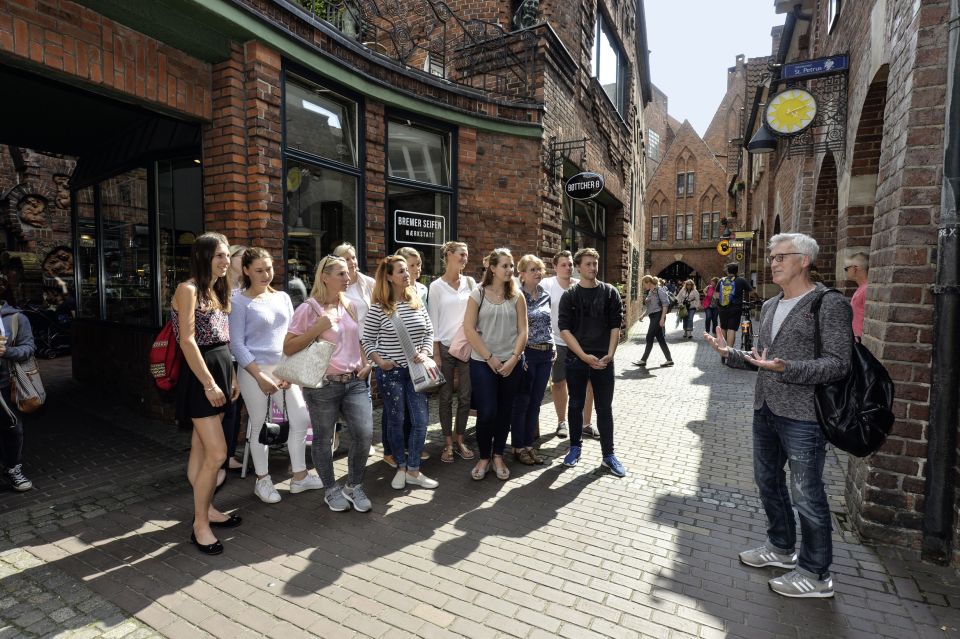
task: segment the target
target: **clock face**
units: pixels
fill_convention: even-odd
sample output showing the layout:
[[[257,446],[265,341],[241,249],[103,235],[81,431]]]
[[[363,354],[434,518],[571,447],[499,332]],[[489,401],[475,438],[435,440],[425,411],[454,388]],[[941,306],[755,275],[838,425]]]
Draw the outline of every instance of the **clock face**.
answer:
[[[766,118],[767,124],[773,131],[782,135],[790,135],[799,133],[808,127],[813,121],[817,113],[817,103],[812,94],[802,89],[788,89],[775,95],[768,105],[766,111]]]

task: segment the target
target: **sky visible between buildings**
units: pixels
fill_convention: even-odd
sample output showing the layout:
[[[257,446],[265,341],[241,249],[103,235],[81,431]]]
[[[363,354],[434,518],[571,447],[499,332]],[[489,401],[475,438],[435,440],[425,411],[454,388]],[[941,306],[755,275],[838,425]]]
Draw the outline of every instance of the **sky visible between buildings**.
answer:
[[[668,96],[670,114],[680,121],[688,119],[699,135],[703,136],[726,90],[726,70],[735,64],[735,56],[742,53],[748,58],[771,55],[771,28],[784,23],[785,16],[775,14],[773,0],[645,0],[645,5],[652,82]]]

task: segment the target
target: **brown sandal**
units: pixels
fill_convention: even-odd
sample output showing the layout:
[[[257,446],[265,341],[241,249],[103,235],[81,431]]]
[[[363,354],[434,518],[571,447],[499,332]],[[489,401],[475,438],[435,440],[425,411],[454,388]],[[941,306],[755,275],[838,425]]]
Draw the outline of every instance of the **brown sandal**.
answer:
[[[454,462],[454,450],[452,446],[450,447],[445,447],[440,457],[440,460],[445,463],[450,463]]]

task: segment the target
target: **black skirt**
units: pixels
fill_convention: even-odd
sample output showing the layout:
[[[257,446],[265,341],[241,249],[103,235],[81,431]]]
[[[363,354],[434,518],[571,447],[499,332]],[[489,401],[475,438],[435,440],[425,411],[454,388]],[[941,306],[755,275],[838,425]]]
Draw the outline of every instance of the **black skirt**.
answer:
[[[231,404],[230,396],[234,377],[234,370],[230,351],[227,344],[199,346],[204,361],[216,384],[225,394],[226,402],[223,406],[214,407],[207,398],[204,388],[185,360],[182,365],[181,375],[176,388],[176,418],[182,427],[192,426],[191,419],[214,416],[224,413]]]

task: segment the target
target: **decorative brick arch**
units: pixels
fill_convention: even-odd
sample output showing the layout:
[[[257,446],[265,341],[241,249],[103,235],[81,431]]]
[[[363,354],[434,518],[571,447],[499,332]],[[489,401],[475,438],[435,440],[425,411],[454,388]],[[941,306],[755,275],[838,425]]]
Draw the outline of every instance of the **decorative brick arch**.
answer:
[[[846,211],[840,220],[838,250],[846,254],[858,251],[869,252],[872,237],[877,188],[879,180],[881,153],[883,137],[884,111],[886,106],[888,67],[884,64],[874,78],[863,101],[850,164],[850,184]]]
[[[818,242],[820,249],[816,264],[825,284],[832,286],[837,282],[837,232],[839,215],[838,210],[837,165],[832,153],[827,153],[824,157],[820,169],[814,203],[812,230],[812,235]]]

